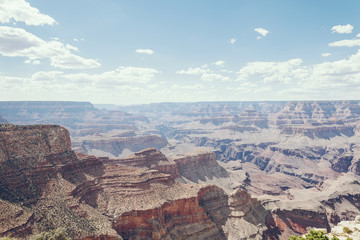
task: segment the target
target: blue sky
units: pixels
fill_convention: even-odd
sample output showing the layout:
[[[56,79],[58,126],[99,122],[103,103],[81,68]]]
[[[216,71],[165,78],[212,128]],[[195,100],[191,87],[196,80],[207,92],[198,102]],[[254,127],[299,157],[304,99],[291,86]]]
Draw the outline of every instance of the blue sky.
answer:
[[[356,0],[342,1],[279,0],[195,1],[172,1],[158,0],[146,1],[92,0],[60,1],[38,0],[0,0],[0,100],[51,100],[88,101],[95,103],[134,104],[156,102],[286,100],[324,100],[359,99],[360,87],[360,2]]]

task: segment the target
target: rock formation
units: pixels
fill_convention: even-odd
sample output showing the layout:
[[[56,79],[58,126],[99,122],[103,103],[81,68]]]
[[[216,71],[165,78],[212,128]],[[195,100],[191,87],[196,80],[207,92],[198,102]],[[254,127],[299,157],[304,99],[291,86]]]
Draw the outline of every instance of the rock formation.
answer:
[[[346,221],[342,221],[336,226],[331,229],[331,233],[330,233],[326,235],[332,238],[332,237],[336,237],[340,240],[355,239],[360,239],[360,215],[356,216],[354,220]]]
[[[159,152],[154,149],[145,150],[123,159],[98,158],[82,154],[76,154],[71,149],[70,136],[65,128],[53,125],[18,126],[13,125],[2,125],[0,132],[2,142],[0,146],[0,197],[1,213],[0,236],[10,235],[26,239],[29,235],[60,227],[65,227],[69,235],[74,238],[95,239],[171,239],[175,238],[198,239],[226,239],[221,226],[227,216],[227,194],[217,186],[182,184],[175,181],[178,173],[172,162]]]
[[[203,238],[238,239],[285,239],[292,234],[298,235],[305,233],[307,227],[331,228],[342,220],[350,220],[360,213],[360,101],[309,101],[305,102],[232,102],[198,103],[164,103],[114,108],[110,111],[96,109],[90,104],[54,103],[36,108],[36,103],[0,103],[0,114],[10,122],[25,123],[57,121],[69,128],[73,142],[71,150],[67,131],[58,127],[49,126],[23,127],[8,125],[2,128],[4,142],[0,143],[1,173],[0,189],[2,193],[0,205],[10,209],[2,214],[10,221],[0,224],[2,233],[15,233],[22,237],[64,224],[53,220],[59,214],[70,227],[69,232],[76,237],[111,237],[177,238],[181,232],[188,238],[199,236]],[[186,222],[181,227],[177,221]],[[32,148],[40,148],[45,150],[37,151]]]
[[[13,101],[5,102],[0,101],[0,116],[4,117],[10,123],[23,125],[30,124],[58,124],[67,128],[73,137],[91,135],[97,133],[107,132],[113,130],[117,130],[121,132],[138,130],[134,124],[135,121],[148,123],[148,120],[145,116],[129,114],[121,111],[114,111],[102,110],[95,108],[90,102],[64,102],[58,101],[54,102],[48,101]]]
[[[213,177],[217,180],[232,179],[233,184],[218,184],[221,188],[229,190],[241,186],[250,194],[252,199],[259,199],[260,203],[270,214],[261,222],[262,226],[266,225],[267,229],[259,227],[267,237],[275,239],[286,239],[291,234],[301,234],[306,232],[306,226],[329,228],[342,220],[350,219],[359,212],[359,190],[355,182],[359,180],[360,168],[360,134],[360,101],[295,101],[293,102],[225,102],[203,103],[164,103],[123,107],[119,109],[133,113],[141,113],[149,117],[152,121],[162,122],[157,128],[166,136],[169,143],[168,147],[180,152],[195,146],[212,150],[219,161],[224,162],[220,165],[227,170],[227,177]],[[193,181],[204,182],[196,178],[198,169],[203,165],[185,169],[194,169],[194,175],[183,179],[188,182]],[[312,196],[312,201],[303,206],[300,194]],[[340,194],[338,189],[329,190],[329,182],[345,191]],[[234,174],[245,176],[242,178],[233,178]],[[211,178],[203,178],[207,182],[211,182]],[[347,177],[352,180],[343,181]],[[226,230],[229,234],[232,230]]]
[[[149,135],[145,136],[120,137],[113,138],[96,140],[97,139],[91,140],[83,140],[81,143],[81,148],[77,150],[87,154],[91,154],[97,156],[104,156],[104,154],[110,153],[112,157],[117,157],[122,156],[125,149],[125,156],[130,152],[137,152],[149,148],[155,148],[159,150],[164,147],[168,144],[165,138],[155,135]]]
[[[156,129],[144,129],[143,125],[147,126],[149,123],[149,119],[142,115],[136,115],[117,110],[96,109],[90,102],[51,102],[33,101],[23,102],[19,101],[9,102],[0,102],[0,115],[8,119],[10,123],[23,125],[30,124],[58,124],[67,128],[70,132],[74,150],[87,154],[91,154],[97,156],[121,157],[129,155],[131,153],[151,147],[159,149],[166,146],[167,142]],[[0,123],[5,120],[0,118]]]

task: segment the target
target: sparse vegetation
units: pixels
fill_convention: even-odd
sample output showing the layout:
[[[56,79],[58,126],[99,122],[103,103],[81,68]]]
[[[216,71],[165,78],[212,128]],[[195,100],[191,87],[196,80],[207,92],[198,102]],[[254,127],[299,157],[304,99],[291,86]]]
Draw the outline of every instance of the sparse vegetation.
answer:
[[[347,234],[351,234],[354,232],[351,230],[347,227],[343,227],[343,232]]]
[[[305,237],[299,236],[298,237],[294,236],[290,236],[289,240],[340,240],[336,237],[332,238],[330,238],[327,236],[321,231],[317,231],[311,230],[310,233],[305,235]],[[349,239],[347,240],[351,240],[353,239]]]
[[[65,229],[61,228],[58,228],[58,229],[48,232],[43,232],[30,238],[30,240],[71,240],[71,238],[66,235]]]

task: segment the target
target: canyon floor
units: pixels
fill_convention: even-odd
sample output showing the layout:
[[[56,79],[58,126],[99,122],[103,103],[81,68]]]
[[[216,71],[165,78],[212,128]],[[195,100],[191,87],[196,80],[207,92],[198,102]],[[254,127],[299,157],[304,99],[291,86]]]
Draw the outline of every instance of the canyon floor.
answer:
[[[99,105],[83,102],[0,102],[1,141],[0,146],[0,219],[0,236],[10,235],[22,238],[50,229],[65,227],[72,238],[80,239],[286,239],[293,234],[297,235],[305,233],[308,227],[331,228],[341,221],[353,220],[360,212],[360,101],[309,101],[305,102],[241,102],[163,103],[131,106]]]

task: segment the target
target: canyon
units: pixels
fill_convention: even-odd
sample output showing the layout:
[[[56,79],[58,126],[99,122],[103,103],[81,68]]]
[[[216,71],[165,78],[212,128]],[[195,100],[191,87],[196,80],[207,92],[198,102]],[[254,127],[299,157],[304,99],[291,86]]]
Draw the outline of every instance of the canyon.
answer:
[[[192,162],[193,167],[211,168],[218,167],[213,153],[208,153],[175,159],[169,159],[160,152],[152,148],[143,150],[125,158],[115,159],[101,158],[74,152],[71,148],[70,136],[66,129],[57,125],[29,125],[23,126],[3,124],[0,129],[2,143],[0,147],[0,195],[1,213],[0,236],[11,236],[21,238],[59,227],[65,227],[67,232],[72,238],[81,239],[195,239],[226,239],[223,227],[230,215],[230,208],[228,204],[228,195],[220,188],[214,185],[181,183],[177,181],[188,162]],[[243,204],[248,200],[241,195],[234,197]]]
[[[239,102],[163,103],[128,106],[105,105],[101,106],[78,102],[0,102],[1,129],[0,158],[0,199],[1,209],[11,209],[0,213],[0,235],[24,238],[48,229],[66,226],[69,236],[79,239],[286,239],[291,235],[304,234],[310,226],[329,229],[341,221],[352,220],[360,213],[360,101],[301,101],[295,102]]]

